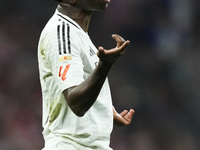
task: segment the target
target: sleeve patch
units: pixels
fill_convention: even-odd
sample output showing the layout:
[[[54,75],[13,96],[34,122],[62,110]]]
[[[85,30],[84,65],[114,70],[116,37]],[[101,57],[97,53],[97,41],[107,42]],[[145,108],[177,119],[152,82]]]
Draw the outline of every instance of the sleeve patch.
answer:
[[[59,74],[59,78],[60,76],[61,78],[64,82],[67,78],[67,73],[71,65],[69,64],[70,65],[66,65],[64,71],[63,70],[63,66],[60,66]]]
[[[64,56],[59,58],[59,62],[61,62],[67,60],[72,60],[72,56],[70,55],[68,56]]]

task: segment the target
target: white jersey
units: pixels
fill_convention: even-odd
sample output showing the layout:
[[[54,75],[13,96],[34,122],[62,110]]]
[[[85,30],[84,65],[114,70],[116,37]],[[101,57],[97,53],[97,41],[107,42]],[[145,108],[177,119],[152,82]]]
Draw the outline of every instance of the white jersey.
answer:
[[[63,150],[61,149],[70,150],[89,150],[93,149],[104,150],[109,150],[110,135],[113,127],[113,120],[112,103],[109,85],[107,78],[96,101],[83,117],[78,117],[72,112],[67,103],[62,92],[66,89],[70,87],[76,86],[88,78],[95,68],[99,60],[96,54],[97,50],[91,41],[87,33],[86,34],[77,23],[68,17],[60,13],[57,10],[45,27],[41,34],[38,49],[39,71],[42,90],[43,106],[43,127],[44,129],[43,134],[45,141],[45,150]]]

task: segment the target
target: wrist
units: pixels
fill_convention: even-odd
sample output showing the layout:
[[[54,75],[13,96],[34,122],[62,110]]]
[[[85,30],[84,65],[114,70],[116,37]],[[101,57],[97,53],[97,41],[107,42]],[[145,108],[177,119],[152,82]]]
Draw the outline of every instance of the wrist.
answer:
[[[112,68],[113,64],[111,63],[107,63],[99,59],[99,61],[98,66],[102,68],[110,70]]]

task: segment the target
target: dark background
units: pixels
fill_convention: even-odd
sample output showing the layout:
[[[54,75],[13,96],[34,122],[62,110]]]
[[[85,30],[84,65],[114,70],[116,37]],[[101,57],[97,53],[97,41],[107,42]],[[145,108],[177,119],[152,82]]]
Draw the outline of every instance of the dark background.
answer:
[[[126,39],[130,39],[131,43],[123,57],[116,63],[109,75],[114,105],[119,112],[132,108],[136,111],[131,125],[127,127],[114,127],[111,142],[111,147],[115,150],[199,150],[200,144],[200,61],[200,3],[196,0],[112,0],[108,9],[102,12],[95,12],[91,21],[89,33],[94,43],[97,47],[102,46],[108,49],[114,47],[116,43],[110,36],[114,33],[119,34]],[[38,73],[37,52],[37,45],[41,31],[48,20],[54,12],[56,7],[56,3],[49,0],[0,0],[0,150],[40,150],[43,146],[42,129],[41,125],[42,107],[41,92]]]

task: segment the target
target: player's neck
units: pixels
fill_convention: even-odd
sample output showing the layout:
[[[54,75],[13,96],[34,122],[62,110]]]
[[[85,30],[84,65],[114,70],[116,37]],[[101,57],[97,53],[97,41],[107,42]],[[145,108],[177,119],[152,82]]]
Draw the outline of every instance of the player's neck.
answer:
[[[88,31],[88,27],[89,27],[90,20],[92,13],[93,12],[88,12],[76,7],[74,7],[70,5],[66,5],[68,4],[64,5],[58,5],[57,10],[61,13],[65,15],[66,15],[72,19],[86,32]]]

